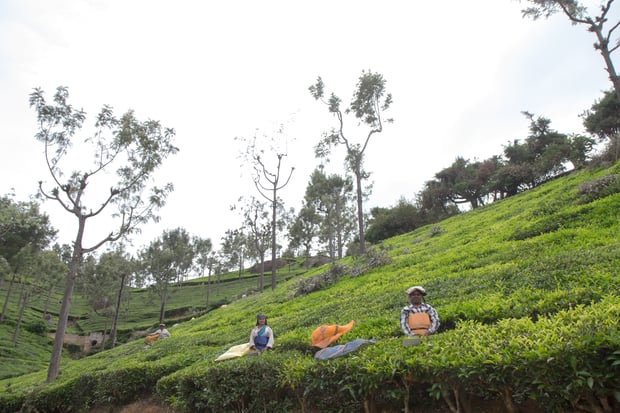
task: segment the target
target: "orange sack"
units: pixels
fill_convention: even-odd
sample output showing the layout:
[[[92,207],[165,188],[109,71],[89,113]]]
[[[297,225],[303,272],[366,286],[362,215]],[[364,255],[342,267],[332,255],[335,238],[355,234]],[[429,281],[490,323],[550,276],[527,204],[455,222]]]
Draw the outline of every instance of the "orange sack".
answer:
[[[313,331],[311,338],[312,342],[312,346],[320,348],[324,348],[328,346],[336,341],[344,334],[352,329],[354,325],[354,320],[351,320],[348,324],[344,325],[328,325],[326,324],[322,325]]]
[[[145,344],[151,344],[159,338],[159,336],[158,334],[155,334],[151,335],[147,335],[144,340]]]

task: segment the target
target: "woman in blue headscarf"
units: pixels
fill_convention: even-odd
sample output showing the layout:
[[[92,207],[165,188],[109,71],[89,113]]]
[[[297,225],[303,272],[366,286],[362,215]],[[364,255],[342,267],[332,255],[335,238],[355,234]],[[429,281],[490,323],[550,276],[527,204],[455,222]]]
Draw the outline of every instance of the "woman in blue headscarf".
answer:
[[[265,350],[272,350],[274,343],[274,337],[272,329],[267,325],[267,320],[265,314],[258,314],[257,317],[256,325],[251,331],[249,343],[250,343],[250,349],[257,350],[261,352]]]

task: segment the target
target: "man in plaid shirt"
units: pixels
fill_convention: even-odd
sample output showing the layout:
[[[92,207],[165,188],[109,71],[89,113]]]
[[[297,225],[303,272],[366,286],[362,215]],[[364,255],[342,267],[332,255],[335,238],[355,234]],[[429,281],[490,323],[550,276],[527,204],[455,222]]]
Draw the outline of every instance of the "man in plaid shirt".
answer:
[[[440,324],[439,316],[433,307],[423,302],[423,298],[426,294],[425,288],[418,286],[414,286],[406,290],[410,304],[404,307],[401,312],[400,321],[401,328],[406,336],[414,336],[418,335],[424,337],[437,332]]]

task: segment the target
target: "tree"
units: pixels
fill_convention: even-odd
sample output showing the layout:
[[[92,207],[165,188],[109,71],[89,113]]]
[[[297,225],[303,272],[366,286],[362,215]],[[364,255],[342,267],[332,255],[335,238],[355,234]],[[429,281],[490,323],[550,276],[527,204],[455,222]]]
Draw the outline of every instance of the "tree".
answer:
[[[590,110],[585,111],[581,116],[585,127],[588,132],[598,137],[600,142],[607,140],[609,141],[606,149],[607,157],[610,161],[617,162],[620,157],[620,101],[617,96],[613,91],[606,91],[603,98],[598,100],[592,105]]]
[[[24,259],[30,259],[31,255],[43,250],[56,237],[57,231],[51,225],[48,216],[40,212],[38,203],[33,201],[25,202],[16,202],[11,195],[6,195],[0,198],[0,256],[6,265],[11,276],[7,289],[7,293],[0,316],[0,323],[6,318],[7,305],[12,292],[13,284],[20,270],[24,265]]]
[[[250,140],[243,158],[249,160],[253,167],[252,174],[252,178],[256,188],[262,197],[270,202],[272,211],[271,228],[271,246],[272,256],[271,287],[274,291],[276,287],[276,256],[277,252],[276,235],[276,230],[278,225],[277,218],[277,212],[279,204],[278,191],[282,189],[289,183],[295,168],[292,166],[285,180],[281,174],[282,160],[287,156],[286,149],[281,149],[282,145],[273,138],[268,141],[268,152],[275,155],[275,165],[267,166],[264,157],[265,149],[258,148],[257,137],[255,134],[252,140]],[[277,132],[280,137],[285,131],[282,124]],[[284,148],[288,147],[287,143]]]
[[[219,283],[219,276],[221,265],[219,261],[218,255],[215,251],[211,251],[206,258],[200,255],[198,260],[200,266],[206,265],[206,269],[208,270],[207,279],[206,305],[207,309],[209,306],[212,280],[212,276],[216,274],[218,275],[217,279]]]
[[[246,243],[247,243],[246,237],[242,229],[237,229],[233,230],[227,230],[224,237],[222,237],[221,250],[222,257],[225,259],[225,264],[228,269],[232,269],[237,267],[239,279],[241,277],[244,267]]]
[[[195,250],[195,257],[194,264],[196,272],[200,274],[204,277],[204,273],[206,269],[210,267],[210,261],[213,253],[212,248],[212,243],[211,239],[203,239],[196,236],[192,240]],[[209,281],[208,279],[207,292],[207,300],[206,305],[208,308],[209,302]]]
[[[329,98],[325,100],[325,88],[322,78],[318,77],[316,84],[309,87],[309,91],[313,97],[327,105],[329,112],[336,116],[338,122],[338,126],[325,134],[315,149],[315,155],[320,158],[325,158],[331,153],[332,146],[344,145],[346,149],[345,167],[355,175],[359,244],[361,253],[365,253],[365,231],[363,207],[363,193],[362,182],[370,176],[363,168],[364,155],[372,135],[383,132],[383,112],[388,110],[392,102],[392,95],[386,92],[386,82],[381,74],[363,70],[357,84],[350,106],[343,111],[340,106],[342,100],[332,92]],[[344,116],[353,113],[356,119],[371,128],[362,143],[356,143],[344,134]],[[386,122],[391,123],[393,119],[385,119]]]
[[[449,199],[456,204],[469,203],[472,209],[479,207],[483,202],[485,195],[485,177],[480,175],[479,162],[471,162],[461,157],[457,157],[452,165],[435,174],[435,176],[441,185],[446,188]]]
[[[192,267],[196,252],[191,239],[187,231],[182,228],[164,231],[162,235],[139,253],[139,259],[142,264],[142,271],[144,276],[150,277],[155,281],[154,288],[160,298],[159,322],[162,323],[164,319],[170,284],[176,281],[180,286],[180,280],[182,280]]]
[[[304,256],[309,257],[310,255],[314,239],[318,234],[321,218],[318,214],[314,206],[304,200],[300,211],[289,227],[289,243],[288,248],[292,250],[302,247]]]
[[[533,188],[563,172],[566,168],[564,163],[573,160],[578,163],[579,157],[574,151],[587,148],[585,144],[577,142],[577,139],[570,139],[567,135],[557,132],[550,127],[551,121],[543,117],[536,117],[527,111],[522,113],[530,120],[529,135],[522,144],[519,140],[515,140],[504,147],[504,156],[506,160],[492,175],[494,189],[498,189],[510,196],[524,190]]]
[[[247,238],[248,254],[260,260],[260,270],[259,283],[258,287],[261,292],[264,290],[264,268],[265,254],[269,247],[271,238],[272,224],[269,219],[269,212],[265,209],[266,205],[255,198],[253,196],[248,203],[242,207],[243,221],[243,226],[247,231]],[[275,260],[271,265],[275,268]],[[240,203],[244,200],[241,197]]]
[[[35,276],[40,288],[45,295],[45,304],[43,310],[43,317],[46,321],[52,319],[48,312],[49,303],[56,288],[62,284],[62,281],[67,272],[68,267],[56,250],[52,249],[43,251],[37,254],[35,260]]]
[[[415,204],[401,197],[396,206],[392,208],[373,208],[371,211],[372,218],[370,221],[367,233],[367,239],[372,242],[377,242],[405,233],[412,231],[423,225],[427,225],[423,211]]]
[[[454,208],[458,208],[450,199],[450,192],[442,183],[435,179],[425,182],[423,190],[419,193],[418,197],[420,200],[422,209],[425,211],[433,211],[436,216],[445,217],[449,216],[450,209]]]
[[[593,33],[596,37],[596,41],[593,45],[595,49],[599,51],[605,63],[605,68],[612,83],[617,97],[620,101],[620,79],[617,74],[611,56],[620,46],[620,43],[616,37],[614,44],[611,44],[614,32],[620,25],[620,21],[614,21],[610,22],[611,27],[607,30],[606,25],[609,19],[609,14],[614,0],[606,0],[600,7],[598,15],[594,16],[588,13],[588,7],[579,1],[573,0],[525,0],[533,5],[522,10],[522,15],[536,20],[542,17],[547,18],[560,11],[570,20],[573,25],[581,24],[585,26],[589,32]]]
[[[327,176],[320,167],[312,173],[304,198],[306,203],[313,206],[315,210],[322,218],[320,222],[320,237],[327,242],[329,255],[332,260],[343,258],[343,248],[349,240],[354,227],[355,218],[351,216],[351,211],[349,207],[353,186],[350,178],[344,178],[336,174]]]
[[[94,251],[106,243],[116,241],[138,231],[140,226],[152,220],[157,221],[156,210],[164,205],[168,195],[173,189],[171,183],[159,188],[153,184],[153,175],[167,157],[179,151],[171,143],[175,133],[173,129],[163,128],[157,120],[139,121],[131,109],[118,119],[110,106],[104,106],[96,118],[94,135],[83,140],[84,150],[92,150],[92,157],[75,154],[78,160],[85,162],[82,170],[74,169],[70,173],[67,169],[76,165],[76,158],[67,157],[73,144],[77,143],[74,137],[83,127],[86,116],[84,111],[76,109],[68,103],[68,88],[58,87],[51,105],[46,102],[43,91],[37,87],[31,95],[29,101],[31,107],[35,109],[39,126],[36,139],[44,144],[45,161],[52,180],[51,187],[39,181],[39,193],[46,199],[57,202],[66,212],[74,216],[77,222],[77,229],[73,244],[72,256],[67,275],[47,378],[47,382],[54,381],[59,372],[60,360],[75,281],[84,255]],[[89,247],[83,244],[87,221],[110,209],[114,210],[111,219],[115,226],[108,234],[102,236]],[[96,186],[102,182],[108,190]],[[112,182],[112,176],[116,176],[116,182]]]
[[[111,348],[115,347],[116,341],[117,329],[123,295],[126,286],[130,283],[131,277],[134,272],[135,264],[130,255],[126,253],[124,245],[121,243],[113,250],[107,251],[100,256],[98,260],[92,260],[92,264],[84,272],[84,278],[86,281],[86,291],[91,305],[96,312],[100,311],[106,317],[112,316],[112,325],[110,329],[110,338]],[[105,349],[105,337],[107,326],[107,321],[104,330],[104,338],[102,346]]]

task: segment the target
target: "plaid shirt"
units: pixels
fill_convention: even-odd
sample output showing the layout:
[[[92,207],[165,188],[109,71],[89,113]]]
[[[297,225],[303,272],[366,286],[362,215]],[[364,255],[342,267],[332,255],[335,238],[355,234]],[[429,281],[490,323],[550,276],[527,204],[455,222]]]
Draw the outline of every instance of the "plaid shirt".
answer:
[[[439,317],[435,309],[431,306],[423,302],[420,306],[416,307],[410,304],[404,307],[401,312],[400,321],[401,328],[406,335],[411,336],[416,335],[411,330],[407,322],[409,314],[414,313],[419,313],[424,312],[428,314],[430,319],[430,326],[428,331],[430,335],[434,333],[438,330],[440,323]]]

